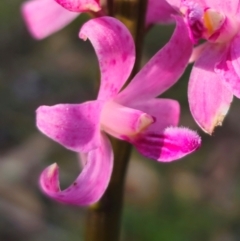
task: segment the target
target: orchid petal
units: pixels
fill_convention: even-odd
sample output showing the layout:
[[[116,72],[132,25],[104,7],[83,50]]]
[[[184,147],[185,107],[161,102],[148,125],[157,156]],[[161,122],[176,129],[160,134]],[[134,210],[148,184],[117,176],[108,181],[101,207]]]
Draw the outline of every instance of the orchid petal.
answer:
[[[162,93],[175,83],[184,71],[188,63],[188,61],[192,51],[192,44],[188,34],[188,30],[186,25],[181,17],[176,17],[177,25],[173,35],[169,42],[151,59],[133,79],[130,83],[117,97],[117,101],[124,104],[128,104],[137,100],[140,98],[142,99],[146,99],[154,97]]]
[[[97,12],[102,9],[99,3],[99,0],[55,0],[56,2],[66,9],[70,11],[77,12],[85,12],[90,11]]]
[[[227,51],[225,56],[220,63],[215,66],[215,72],[221,77],[222,81],[224,81],[226,85],[233,94],[234,95],[239,98],[240,98],[240,78],[237,74],[234,67],[233,66],[231,57],[229,51]],[[235,65],[237,61],[238,60],[233,60],[236,61],[235,63]]]
[[[208,42],[205,42],[195,47],[194,48],[192,52],[191,56],[189,60],[189,63],[193,63],[194,62],[200,57],[202,53],[208,45]]]
[[[121,22],[116,19],[109,17],[100,17],[102,18],[93,19],[84,24],[79,34],[80,38],[85,40],[89,38],[95,50],[98,57],[101,73],[101,84],[98,96],[98,99],[107,100],[112,97],[116,95],[120,90],[123,85],[128,78],[132,70],[135,60],[135,48],[134,43],[129,31],[127,29]]]
[[[239,45],[240,41],[240,34],[239,34],[235,36],[235,37],[232,41],[230,48],[230,56],[228,56],[228,63],[227,61],[228,68],[230,72],[233,76],[228,76],[230,77],[228,80],[230,85],[232,85],[232,88],[233,94],[240,98],[240,94],[239,96],[240,90],[239,84],[240,80],[240,49]]]
[[[182,0],[166,0],[167,4],[168,3],[176,9],[180,9],[179,8],[181,4]]]
[[[87,153],[87,161],[81,162],[84,163],[83,170],[72,185],[65,190],[61,191],[59,185],[59,177],[58,167],[56,163],[51,165],[42,172],[40,179],[40,185],[44,193],[57,201],[69,204],[80,205],[89,205],[96,202],[101,198],[105,191],[107,187],[110,180],[111,175],[113,166],[113,154],[110,142],[104,134],[101,137],[101,144],[98,148]]]
[[[213,9],[225,12],[234,14],[235,13],[239,6],[239,1],[237,0],[223,0],[225,1],[219,0],[196,0],[192,1],[178,0],[166,0],[170,5],[176,8],[176,9],[180,7],[182,3],[186,2],[190,4],[196,4],[196,3],[200,6],[206,8],[213,8]]]
[[[226,13],[229,15],[234,14],[237,12],[239,12],[239,1],[237,0],[196,0],[192,1],[180,0],[166,0],[169,4],[177,9],[178,9],[182,6],[181,5],[185,3],[190,4],[197,4],[204,9],[209,8],[225,13]]]
[[[37,126],[39,130],[52,139],[66,147],[68,149],[78,152],[87,152],[98,147],[99,146],[100,116],[102,108],[102,103],[97,101],[92,101],[90,102],[86,102],[82,104],[59,104],[51,107],[47,106],[42,106],[37,109]]]
[[[22,14],[27,25],[28,29],[33,37],[37,39],[42,39],[58,31],[63,28],[75,19],[80,13],[74,13],[70,12],[63,8],[53,1],[49,0],[31,0],[23,3],[21,8]]]
[[[239,1],[237,0],[205,0],[205,6],[213,8],[213,9],[221,11],[227,14],[234,14],[236,13],[239,6]]]
[[[125,139],[125,136],[130,136],[135,135],[145,129],[150,125],[155,122],[155,119],[151,116],[139,110],[120,105],[119,104],[112,101],[108,101],[110,102],[105,103],[101,115],[101,126],[103,130],[115,137],[119,139]]]
[[[190,109],[194,119],[205,132],[211,134],[216,126],[221,125],[224,118],[227,113],[229,108],[232,101],[233,96],[219,76],[214,72],[214,68],[216,64],[220,62],[223,57],[224,51],[213,44],[208,46],[205,50],[200,58],[196,62],[192,70],[189,83],[188,94]]]
[[[132,108],[134,108],[142,111],[155,118],[155,122],[150,125],[145,131],[145,133],[148,132],[160,132],[169,126],[177,126],[179,121],[180,113],[180,107],[178,102],[174,100],[170,99],[151,99],[151,100],[134,103],[129,106]]]
[[[176,160],[185,156],[191,153],[199,148],[201,144],[201,138],[197,134],[197,133],[191,130],[186,128],[168,127],[164,131],[160,132],[147,133],[146,135],[142,135],[137,138],[133,142],[138,151],[143,155],[149,158],[157,160],[163,162],[170,162]]]
[[[237,75],[240,76],[240,44],[239,46],[240,40],[240,34],[237,34],[233,39],[231,43],[230,50],[230,55],[229,57],[235,70]]]
[[[182,6],[181,5],[185,3],[190,4],[198,4],[200,6],[204,6],[206,5],[205,0],[196,0],[192,1],[180,0],[165,0],[172,6],[176,8],[174,9],[178,9]]]
[[[174,22],[174,18],[170,15],[178,13],[177,12],[177,11],[164,0],[149,0],[148,2],[148,6],[146,16],[146,24],[147,26],[151,24],[160,23],[166,24],[167,23],[172,23]]]

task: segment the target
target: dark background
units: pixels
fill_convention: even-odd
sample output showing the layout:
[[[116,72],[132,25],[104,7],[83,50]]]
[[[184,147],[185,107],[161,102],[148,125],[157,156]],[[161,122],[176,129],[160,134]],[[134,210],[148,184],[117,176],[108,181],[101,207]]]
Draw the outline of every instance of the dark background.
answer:
[[[55,202],[42,195],[38,186],[39,175],[44,168],[55,161],[60,165],[62,187],[64,188],[73,181],[78,174],[78,168],[77,159],[74,153],[66,150],[62,147],[39,133],[35,126],[35,111],[37,107],[44,104],[49,105],[60,103],[77,103],[95,98],[97,91],[97,81],[99,77],[97,60],[91,45],[78,39],[78,32],[80,27],[87,19],[87,15],[82,15],[67,28],[42,41],[36,41],[28,33],[19,11],[22,0],[0,0],[0,7],[0,241],[7,241],[71,241],[83,240],[85,208],[66,206]],[[202,132],[194,122],[189,111],[187,99],[187,86],[190,67],[181,80],[163,96],[176,99],[182,104],[181,125],[197,130],[202,137],[203,143],[201,149],[195,153],[177,162],[169,164],[160,164],[142,157],[137,152],[133,151],[127,179],[122,234],[122,241],[236,241],[240,239],[240,103],[236,98],[222,127],[217,129],[211,138]],[[164,27],[156,26],[146,35],[143,59],[144,64],[170,37],[174,27]]]

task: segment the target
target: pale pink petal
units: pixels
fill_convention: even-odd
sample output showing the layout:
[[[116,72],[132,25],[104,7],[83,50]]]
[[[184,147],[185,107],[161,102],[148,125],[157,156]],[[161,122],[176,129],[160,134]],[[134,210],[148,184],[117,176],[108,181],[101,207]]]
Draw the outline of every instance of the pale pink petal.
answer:
[[[240,4],[239,4],[236,10],[236,13],[238,17],[240,13]]]
[[[149,158],[157,160],[163,162],[168,162],[176,160],[185,156],[191,153],[199,148],[201,144],[201,138],[197,134],[197,133],[191,130],[186,128],[169,127],[161,132],[157,132],[147,133],[147,135],[143,135],[138,137],[133,143],[139,152],[143,155]]]
[[[60,104],[53,106],[42,106],[37,109],[37,126],[39,130],[52,139],[66,147],[68,149],[78,152],[87,152],[99,146],[100,117],[101,112],[102,108],[102,103],[95,101],[87,102],[81,104]]]
[[[147,11],[146,16],[146,24],[147,26],[151,24],[160,23],[164,23],[164,24],[168,23],[172,23],[174,22],[174,18],[170,15],[174,14],[178,14],[177,13],[176,9],[171,6],[164,0],[149,0],[148,3]]]
[[[205,2],[206,6],[212,8],[216,10],[222,11],[223,13],[228,15],[229,14],[235,14],[237,12],[239,5],[239,0],[205,0]]]
[[[229,57],[234,68],[237,75],[240,76],[240,34],[237,34],[233,39],[231,43],[230,50],[230,55]]]
[[[167,2],[176,9],[180,9],[179,8],[181,4],[182,0],[166,0],[166,2]]]
[[[109,141],[105,135],[101,135],[101,145],[96,149],[91,151],[86,154],[88,160],[84,164],[83,170],[72,185],[65,190],[61,191],[59,185],[59,173],[57,163],[53,164],[44,170],[41,175],[40,180],[40,185],[44,193],[57,201],[69,204],[80,205],[89,205],[96,202],[101,198],[105,191],[108,185],[111,176],[113,165],[113,154],[111,146]]]
[[[209,43],[207,42],[205,42],[195,47],[194,48],[192,52],[191,56],[189,60],[189,63],[193,63],[194,62],[200,57],[202,53],[208,45]]]
[[[125,106],[119,105],[119,104],[112,101],[108,101],[104,106],[101,115],[101,128],[108,133],[115,137],[119,139],[126,139],[122,137],[124,136],[135,135],[140,132],[155,121],[155,119],[151,116],[141,111],[134,108],[130,108]]]
[[[152,100],[138,102],[136,103],[132,103],[129,107],[134,108],[142,111],[155,118],[155,122],[148,127],[145,132],[160,132],[169,126],[177,126],[179,121],[180,113],[180,107],[178,102],[174,100],[170,99],[150,99]]]
[[[235,36],[235,37],[232,41],[230,48],[230,56],[228,56],[228,61],[227,63],[231,72],[232,75],[234,74],[234,76],[233,76],[229,76],[229,82],[230,80],[233,86],[232,87],[234,95],[236,95],[239,99],[240,97],[239,95],[240,91],[239,85],[240,77],[240,34],[239,34]]]
[[[188,30],[185,23],[181,17],[176,17],[177,25],[173,35],[169,42],[150,60],[134,78],[126,88],[116,97],[118,102],[125,103],[123,104],[132,103],[139,99],[149,99],[159,95],[162,93],[175,83],[176,83],[184,71],[188,63],[188,61],[192,51],[192,44],[188,34]]]
[[[82,12],[91,11],[96,12],[100,10],[101,10],[100,3],[99,5],[99,0],[54,0],[58,3],[63,7],[69,10],[69,11],[78,12]]]
[[[190,109],[194,119],[205,132],[211,134],[216,126],[221,125],[224,118],[227,113],[229,108],[232,101],[233,96],[219,76],[214,72],[214,68],[221,60],[225,52],[220,48],[213,44],[208,46],[202,54],[202,55],[196,62],[192,70],[189,83],[188,94]]]
[[[127,29],[121,22],[116,19],[109,17],[102,17],[100,18],[93,19],[84,24],[79,34],[80,38],[85,40],[89,38],[95,50],[98,57],[101,73],[101,84],[98,96],[98,99],[107,100],[117,94],[129,76],[132,70],[135,60],[135,46],[132,38],[129,31]]]
[[[75,19],[80,13],[73,13],[68,11],[60,6],[52,0],[30,0],[23,3],[21,9],[23,17],[30,32],[33,37],[37,39],[42,39],[58,31],[63,28]]]
[[[227,48],[226,50],[226,54],[219,64],[218,63],[215,67],[215,71],[225,83],[226,85],[233,94],[234,95],[239,98],[240,98],[240,75],[237,75],[237,74],[233,66],[232,61],[230,54],[230,53]],[[236,61],[235,63],[235,65],[237,61],[235,59],[234,61]]]

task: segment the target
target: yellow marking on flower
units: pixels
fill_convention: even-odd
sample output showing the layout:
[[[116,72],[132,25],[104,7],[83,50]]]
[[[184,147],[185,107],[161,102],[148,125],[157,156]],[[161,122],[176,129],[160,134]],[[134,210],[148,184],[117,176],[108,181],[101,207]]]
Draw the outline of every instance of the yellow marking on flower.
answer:
[[[216,30],[220,29],[225,20],[225,16],[221,13],[212,9],[207,9],[204,13],[203,17],[203,21],[204,25],[208,32],[208,34],[209,36],[213,34]]]

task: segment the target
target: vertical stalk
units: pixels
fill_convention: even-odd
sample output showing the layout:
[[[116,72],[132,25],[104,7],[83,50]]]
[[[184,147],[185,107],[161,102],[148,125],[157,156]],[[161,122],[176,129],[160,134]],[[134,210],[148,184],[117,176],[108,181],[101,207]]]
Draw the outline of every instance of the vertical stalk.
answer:
[[[99,202],[89,207],[87,215],[86,230],[86,241],[120,241],[120,236],[121,216],[123,204],[123,200],[125,176],[131,151],[131,145],[126,142],[111,138],[111,140],[114,152],[114,167],[111,179],[108,187],[105,193]],[[109,8],[109,14],[117,18],[127,26],[131,33],[134,39],[136,48],[136,62],[130,77],[129,80],[138,72],[140,65],[143,41],[145,29],[145,15],[147,4],[147,0],[108,0]]]
[[[133,37],[135,43],[136,51],[136,60],[130,79],[129,77],[129,81],[131,80],[133,76],[137,73],[140,67],[140,64],[142,52],[142,47],[144,38],[145,30],[145,18],[147,6],[147,1],[149,0],[113,0],[115,1],[115,5],[116,11],[114,16],[125,24],[131,33]]]

